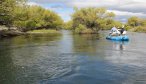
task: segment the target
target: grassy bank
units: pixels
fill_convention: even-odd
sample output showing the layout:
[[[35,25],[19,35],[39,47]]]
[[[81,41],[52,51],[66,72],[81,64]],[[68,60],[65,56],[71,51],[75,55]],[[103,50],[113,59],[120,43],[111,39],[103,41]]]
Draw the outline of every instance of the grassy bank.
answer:
[[[2,30],[4,31],[0,31],[0,38],[7,37],[12,37],[22,35],[26,34],[24,32],[9,30],[11,31]]]
[[[85,29],[83,30],[75,30],[74,33],[79,34],[95,34],[99,33],[90,29]]]
[[[146,27],[138,26],[139,27],[135,27],[128,30],[134,32],[139,32],[146,33]]]
[[[98,31],[88,28],[85,26],[80,24],[79,26],[75,28],[74,33],[79,34],[94,34],[98,33]]]
[[[17,28],[15,27],[11,27],[9,28],[5,26],[1,26],[0,24],[0,38],[6,37],[10,37],[22,35],[29,35],[29,34],[33,35],[31,34],[36,35],[53,35],[53,36],[57,35],[61,35],[61,32],[54,29],[47,29],[33,30],[25,32],[21,31]]]
[[[61,32],[56,30],[52,30],[48,29],[49,30],[45,29],[41,29],[43,30],[36,30],[28,31],[27,34],[47,34],[60,35],[61,33]]]

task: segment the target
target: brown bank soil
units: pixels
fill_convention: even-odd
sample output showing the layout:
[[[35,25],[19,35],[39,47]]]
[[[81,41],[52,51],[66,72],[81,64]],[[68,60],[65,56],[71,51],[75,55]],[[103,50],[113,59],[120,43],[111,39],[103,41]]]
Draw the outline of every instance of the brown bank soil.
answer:
[[[8,30],[4,30],[0,31],[0,38],[7,37],[12,37],[22,35],[26,34],[25,33],[20,31],[12,30],[6,31]]]

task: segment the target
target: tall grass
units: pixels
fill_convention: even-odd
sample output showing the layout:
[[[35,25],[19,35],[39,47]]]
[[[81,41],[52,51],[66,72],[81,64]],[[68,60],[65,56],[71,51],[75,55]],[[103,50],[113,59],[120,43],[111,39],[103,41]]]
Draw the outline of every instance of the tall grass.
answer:
[[[27,34],[50,34],[57,35],[61,35],[61,32],[60,31],[48,29],[49,30],[45,29],[41,29],[43,30],[36,30],[28,31]]]

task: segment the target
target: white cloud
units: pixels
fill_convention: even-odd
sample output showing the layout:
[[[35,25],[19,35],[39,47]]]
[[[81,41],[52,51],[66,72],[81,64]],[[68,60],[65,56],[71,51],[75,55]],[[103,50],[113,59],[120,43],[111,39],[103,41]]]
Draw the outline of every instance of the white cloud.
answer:
[[[127,18],[131,16],[133,16],[146,17],[146,7],[145,3],[146,5],[146,0],[28,0],[30,1],[29,4],[32,5],[37,5],[41,4],[42,7],[44,3],[45,4],[44,8],[48,8],[54,10],[54,11],[59,10],[66,10],[66,8],[71,8],[76,7],[80,8],[85,7],[105,7],[110,11],[114,12],[117,16],[116,18],[124,18],[123,17]],[[64,5],[65,6],[59,7],[55,7],[57,6],[51,7],[46,7],[46,3],[47,4],[49,5],[50,4],[54,4],[58,5],[56,4],[60,3]],[[69,17],[69,13],[65,12],[64,13],[60,12],[56,12],[64,18]],[[120,20],[124,21],[122,19]]]
[[[117,5],[118,1],[112,0],[100,0],[102,1],[96,0],[74,0],[72,1],[71,1],[67,3],[65,3],[69,6],[74,7],[75,6],[80,8],[85,7],[101,7],[106,6],[104,7],[110,6]]]
[[[114,12],[116,14],[116,18],[115,19],[117,20],[125,23],[129,17],[130,18],[132,16],[137,16],[141,18],[146,18],[146,14],[142,13],[137,13],[125,11],[113,10],[108,10],[108,12]]]
[[[112,10],[108,10],[108,12],[113,12],[117,15],[124,16],[146,16],[144,13],[136,13],[124,11]]]
[[[139,2],[144,2],[145,4],[146,1],[144,0],[134,0],[132,1]]]
[[[38,4],[46,4],[57,3],[61,3],[65,5],[67,6],[65,7],[75,7],[75,6],[80,8],[83,7],[92,7],[90,6],[95,7],[107,7],[108,9],[117,10],[129,11],[134,12],[145,12],[146,14],[146,11],[144,10],[146,7],[146,1],[144,0],[29,0],[30,2],[34,2]]]
[[[36,5],[40,5],[38,3],[34,2],[28,2],[27,5],[31,5],[29,6]]]

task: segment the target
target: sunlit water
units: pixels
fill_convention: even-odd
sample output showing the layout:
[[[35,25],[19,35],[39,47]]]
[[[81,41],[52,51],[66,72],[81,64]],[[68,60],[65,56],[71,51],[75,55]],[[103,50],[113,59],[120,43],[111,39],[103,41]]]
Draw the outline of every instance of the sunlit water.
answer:
[[[107,32],[103,32],[99,35],[73,35],[68,31],[62,31],[63,35],[61,36],[21,36],[9,39],[4,39],[0,40],[0,84],[146,84],[146,34],[140,33],[128,33],[130,40],[129,42],[118,42],[110,41],[105,39]]]

